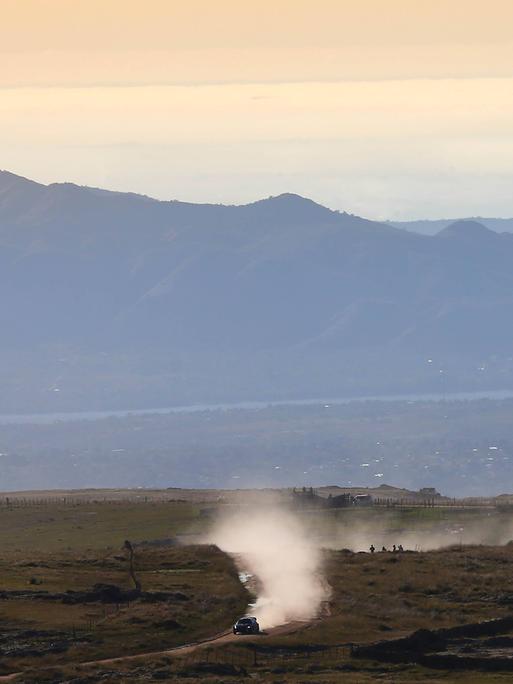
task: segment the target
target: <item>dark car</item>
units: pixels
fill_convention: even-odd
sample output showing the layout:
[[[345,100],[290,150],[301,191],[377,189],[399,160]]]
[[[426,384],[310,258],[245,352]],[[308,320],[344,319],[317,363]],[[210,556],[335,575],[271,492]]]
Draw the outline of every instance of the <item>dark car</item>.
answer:
[[[233,634],[255,634],[259,633],[260,629],[259,624],[256,617],[245,617],[239,619],[233,626]]]

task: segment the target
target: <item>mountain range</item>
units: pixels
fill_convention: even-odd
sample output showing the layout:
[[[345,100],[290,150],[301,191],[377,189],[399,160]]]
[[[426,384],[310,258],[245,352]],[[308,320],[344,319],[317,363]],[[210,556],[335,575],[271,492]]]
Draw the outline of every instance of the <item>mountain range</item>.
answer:
[[[0,411],[41,411],[114,408],[133,408],[194,402],[370,394],[513,386],[512,350],[513,328],[513,234],[496,232],[473,220],[452,222],[434,235],[425,235],[328,209],[298,195],[284,194],[239,207],[159,201],[147,197],[67,184],[42,185],[7,172],[0,172],[0,311],[2,323],[0,372],[3,388]]]
[[[426,235],[434,235],[455,222],[455,219],[432,219],[430,220],[392,221],[386,222],[390,225],[409,231]],[[513,218],[472,217],[463,220],[470,221],[479,223],[496,232],[506,232],[513,233]]]

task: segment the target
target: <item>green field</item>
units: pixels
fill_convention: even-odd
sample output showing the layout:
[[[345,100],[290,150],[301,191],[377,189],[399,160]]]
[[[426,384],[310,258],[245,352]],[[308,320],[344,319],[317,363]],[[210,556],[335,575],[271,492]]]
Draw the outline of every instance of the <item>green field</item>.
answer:
[[[184,534],[200,532],[204,527],[205,521],[200,515],[200,506],[188,503],[164,503],[158,502],[138,503],[122,502],[88,503],[75,504],[53,503],[37,505],[0,507],[0,545],[4,553],[24,555],[28,553],[95,550],[100,549],[119,549],[126,538],[139,542],[158,539],[169,539],[178,533]]]

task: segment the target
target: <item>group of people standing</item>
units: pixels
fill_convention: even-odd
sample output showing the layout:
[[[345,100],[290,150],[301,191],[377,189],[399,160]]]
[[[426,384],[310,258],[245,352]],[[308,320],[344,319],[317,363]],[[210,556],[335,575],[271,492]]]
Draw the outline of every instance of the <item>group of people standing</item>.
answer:
[[[394,543],[391,550],[392,553],[401,553],[405,550],[404,549],[401,543],[397,547]],[[376,549],[372,543],[369,549],[370,553],[375,553]],[[382,552],[389,552],[389,548],[388,550],[383,544],[381,551]]]

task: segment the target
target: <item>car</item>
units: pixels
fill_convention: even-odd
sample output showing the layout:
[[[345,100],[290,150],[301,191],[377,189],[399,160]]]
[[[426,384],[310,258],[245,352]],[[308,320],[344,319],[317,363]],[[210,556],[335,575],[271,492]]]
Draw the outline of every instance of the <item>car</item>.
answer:
[[[259,624],[256,617],[243,617],[238,620],[233,626],[233,634],[258,634],[260,630]]]

